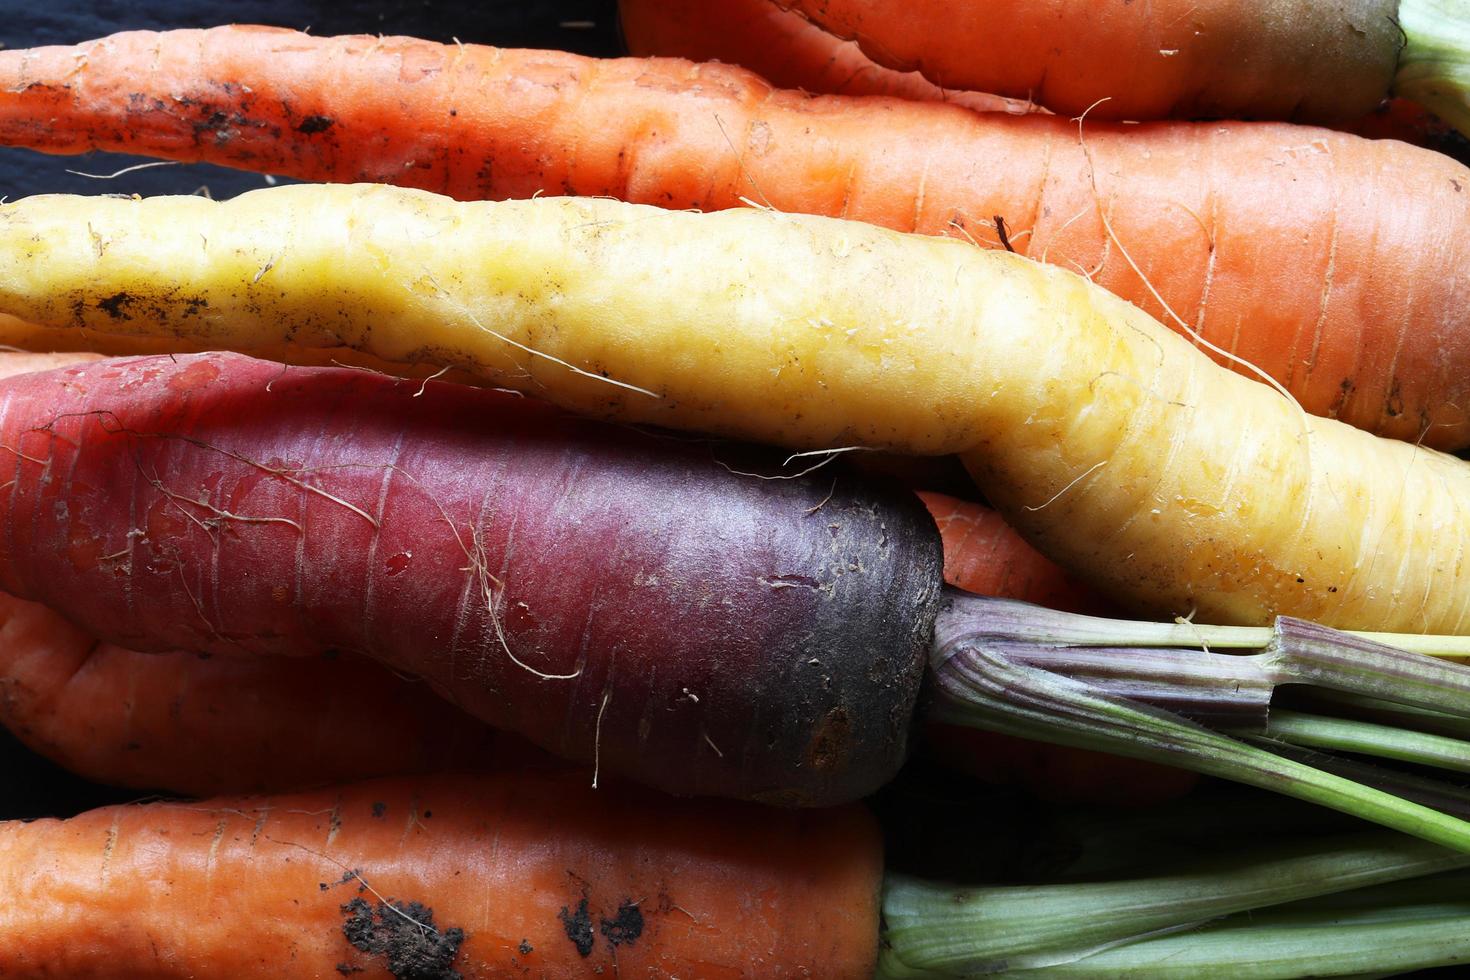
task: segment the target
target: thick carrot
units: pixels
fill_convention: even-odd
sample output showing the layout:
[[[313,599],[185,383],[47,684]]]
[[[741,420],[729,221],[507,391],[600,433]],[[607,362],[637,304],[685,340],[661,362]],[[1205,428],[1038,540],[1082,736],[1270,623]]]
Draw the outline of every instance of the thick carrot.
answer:
[[[99,148],[229,164],[311,179],[385,181],[431,189],[464,199],[526,197],[543,192],[609,196],[674,208],[721,209],[752,199],[784,211],[839,215],[909,231],[971,238],[1080,271],[1177,328],[1161,302],[1211,343],[1253,363],[1285,384],[1307,411],[1443,450],[1470,445],[1470,298],[1463,273],[1470,227],[1470,170],[1440,155],[1389,142],[1269,124],[1087,125],[1084,144],[1067,118],[968,113],[954,106],[823,97],[776,91],[743,69],[666,60],[596,60],[558,53],[439,45],[402,38],[317,38],[276,29],[238,28],[119,35],[77,47],[0,51],[0,141],[66,154]]]
[[[691,4],[677,0],[620,0],[618,7],[623,37],[634,56],[672,56],[698,61],[720,61],[749,68],[779,88],[845,95],[879,95],[910,99],[947,101],[977,111],[1029,112],[1034,108],[1031,103],[972,91],[943,89],[916,72],[902,72],[882,67],[863,54],[856,43],[841,41],[804,19],[765,0],[722,0],[718,3]]]
[[[508,776],[399,779],[289,796],[109,807],[69,819],[0,824],[0,974],[22,980],[44,977],[256,978],[353,976],[407,980],[607,976],[737,978],[969,976],[1008,962],[1066,962],[1086,976],[1116,976],[1088,966],[1088,955],[1149,935],[1264,906],[1462,868],[1467,856],[1397,835],[1337,835],[1288,848],[1257,848],[1143,879],[1013,887],[942,885],[885,871],[873,820],[857,808],[777,812],[589,789],[579,778]],[[1465,940],[1441,919],[1413,931],[1404,951],[1351,948],[1343,957],[1315,956],[1321,974],[1438,965],[1464,957]],[[1248,941],[1220,961],[1247,964],[1264,952]]]
[[[1334,4],[1295,0],[1251,4],[1224,0],[1101,5],[1073,0],[1009,4],[936,0],[771,0],[777,6],[801,13],[840,38],[855,39],[869,57],[891,68],[919,71],[937,84],[1032,99],[1060,113],[1075,114],[1088,110],[1110,119],[1249,117],[1332,123],[1361,116],[1394,92],[1416,98],[1464,128],[1470,121],[1461,66],[1470,52],[1470,7],[1461,0],[1358,0]]]
[[[437,358],[587,412],[809,448],[867,445],[922,454],[961,453],[992,504],[1041,551],[1117,599],[1170,617],[1196,613],[1199,622],[1262,623],[1281,612],[1346,628],[1438,632],[1470,630],[1470,567],[1459,560],[1470,530],[1462,500],[1470,498],[1470,471],[1463,462],[1306,415],[1263,385],[1224,371],[1131,305],[1062,270],[952,240],[901,235],[864,224],[746,209],[696,215],[580,198],[467,204],[395,187],[293,186],[266,189],[221,203],[198,199],[29,198],[0,208],[0,310],[52,325],[186,337],[246,350],[292,340],[301,345],[352,346],[394,362]]]
[[[505,976],[866,976],[876,957],[881,860],[876,828],[860,810],[767,812],[721,803],[693,803],[590,788],[576,776],[440,776],[371,783],[295,796],[114,807],[66,820],[0,825],[0,877],[8,897],[0,913],[0,973],[7,977],[389,977],[419,980]]]
[[[350,656],[303,658],[203,658],[189,653],[140,653],[97,641],[43,606],[0,594],[0,722],[29,747],[69,770],[98,782],[194,795],[271,791],[401,773],[555,764],[552,758],[446,704],[440,696],[371,662]]]
[[[46,600],[114,643],[254,652],[307,652],[325,647],[359,650],[422,675],[475,713],[593,766],[593,784],[604,767],[677,792],[745,796],[792,804],[847,800],[882,783],[900,761],[925,655],[933,665],[941,719],[1176,764],[1286,792],[1470,851],[1470,823],[1175,718],[1175,709],[1259,732],[1270,691],[1279,683],[1313,683],[1460,716],[1470,715],[1470,671],[1311,626],[1310,643],[1275,646],[1272,631],[1122,624],[946,590],[940,602],[938,537],[915,497],[825,481],[762,481],[711,460],[708,447],[571,420],[505,395],[448,385],[421,386],[352,371],[286,368],[224,354],[111,361],[9,379],[0,386],[0,440],[16,457],[0,513],[0,584]],[[1169,652],[1098,661],[1098,644],[1156,643],[1161,628],[1167,644],[1273,647],[1258,657]],[[567,553],[597,556],[581,565],[546,560]],[[1425,650],[1465,649],[1439,636]]]
[[[942,581],[938,534],[912,493],[819,474],[804,480],[762,480],[744,451],[575,419],[529,399],[452,384],[405,382],[347,369],[290,369],[229,354],[112,360],[7,380],[0,426],[22,469],[0,509],[5,589],[56,608],[97,636],[133,649],[196,650],[220,654],[359,651],[426,680],[465,709],[569,758],[679,791],[808,803],[855,798],[883,783],[901,762]]]

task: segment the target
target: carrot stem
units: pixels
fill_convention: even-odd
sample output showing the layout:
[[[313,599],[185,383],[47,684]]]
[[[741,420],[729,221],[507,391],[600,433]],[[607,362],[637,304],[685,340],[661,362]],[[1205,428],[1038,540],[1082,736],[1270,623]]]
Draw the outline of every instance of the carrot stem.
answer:
[[[1376,723],[1319,716],[1299,712],[1277,710],[1271,714],[1265,736],[1290,744],[1374,756],[1462,772],[1470,772],[1470,742]]]
[[[1223,915],[1470,866],[1470,856],[1406,837],[1379,833],[1355,835],[1326,844],[1268,848],[1247,856],[1228,855],[1175,874],[1135,880],[1035,886],[957,887],[889,874],[883,894],[884,943],[877,976],[885,978],[966,975],[1047,968],[1080,960],[1112,947],[1195,926]]]
[[[1421,880],[1384,885],[1286,905],[1259,912],[1238,913],[1199,929],[1123,944],[1076,961],[1035,973],[1052,978],[1112,978],[1124,975],[1137,980],[1265,980],[1306,976],[1384,976],[1464,962],[1470,954],[1470,902],[1464,898],[1470,879],[1459,873]]]
[[[1470,133],[1470,3],[1465,0],[1400,0],[1398,20],[1405,38],[1394,83],[1394,93],[1418,102],[1462,132]]]
[[[1265,788],[1317,803],[1460,850],[1470,849],[1470,823],[1212,730],[1170,712],[1012,656],[1016,640],[1025,637],[1024,607],[1019,603],[999,608],[995,601],[951,591],[939,617],[931,660],[939,702],[934,709],[940,720],[1164,763]],[[1459,714],[1470,714],[1464,691],[1470,669],[1403,654],[1350,636],[1334,646],[1326,630],[1286,621],[1266,652],[1240,661],[1271,670],[1278,682],[1308,682],[1437,708],[1459,703]],[[1042,611],[1036,616],[1047,625],[1037,632],[1055,636],[1066,615]],[[1434,692],[1433,683],[1400,676],[1417,666],[1446,687]],[[1392,685],[1403,682],[1408,690],[1401,697]],[[1094,637],[1100,633],[1097,620],[1089,620]],[[1137,632],[1128,624],[1120,624],[1120,633]]]

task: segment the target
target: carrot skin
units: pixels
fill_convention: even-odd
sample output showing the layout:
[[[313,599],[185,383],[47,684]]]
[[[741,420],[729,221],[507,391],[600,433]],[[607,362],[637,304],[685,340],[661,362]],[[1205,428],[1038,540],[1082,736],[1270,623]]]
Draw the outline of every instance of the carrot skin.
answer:
[[[946,582],[967,592],[1017,599],[1051,608],[1093,615],[1119,616],[1118,608],[1030,546],[997,512],[983,505],[934,492],[920,491],[918,495],[937,524],[942,539]]]
[[[1395,143],[1279,124],[1087,124],[1082,132],[1066,117],[973,114],[954,106],[778,92],[746,70],[667,59],[596,60],[563,53],[439,45],[405,38],[317,38],[277,29],[232,27],[203,31],[121,34],[77,47],[0,51],[0,141],[63,154],[101,148],[186,160],[203,160],[309,179],[392,182],[468,199],[529,197],[540,192],[611,196],[672,208],[723,209],[751,200],[784,211],[844,216],[902,230],[970,238],[987,247],[1002,248],[995,218],[1000,215],[1017,252],[1079,271],[1178,330],[1164,305],[1209,342],[1253,363],[1283,383],[1309,412],[1446,451],[1470,445],[1470,285],[1462,274],[1470,241],[1470,170],[1436,153]]]
[[[130,648],[263,654],[357,651],[424,678],[462,708],[566,757],[675,791],[813,804],[857,798],[884,782],[901,763],[939,594],[942,561],[934,525],[912,494],[839,478],[767,481],[742,472],[737,449],[645,435],[625,427],[577,419],[530,400],[461,386],[402,382],[353,370],[288,368],[230,354],[116,360],[7,380],[0,396],[0,443],[16,448],[12,491],[0,505],[0,588],[46,603],[98,636]]]
[[[1023,4],[955,3],[951,0],[772,0],[778,7],[802,13],[837,37],[855,39],[870,58],[893,69],[917,70],[939,85],[1031,98],[1057,112],[1073,116],[1087,110],[1107,119],[1210,118],[1262,118],[1330,123],[1363,115],[1390,93],[1404,39],[1397,22],[1398,0],[1355,0],[1332,4],[1295,0],[1246,5],[1233,0],[1104,4],[1063,0],[1036,0]]]
[[[413,977],[440,980],[509,976],[870,976],[876,957],[881,856],[876,828],[863,810],[774,811],[714,801],[682,801],[617,790],[592,791],[581,774],[509,774],[497,777],[449,775],[373,782],[291,796],[109,807],[68,820],[0,824],[0,974],[8,978],[71,977],[299,977]]]
[[[909,99],[948,101],[975,111],[1029,112],[1035,108],[1028,102],[974,91],[942,89],[916,72],[901,72],[879,66],[864,55],[855,43],[843,42],[803,18],[764,0],[722,0],[718,3],[689,4],[678,0],[619,0],[619,19],[630,54],[641,57],[678,57],[696,61],[719,61],[748,68],[778,87],[820,93],[851,95],[878,95]]]

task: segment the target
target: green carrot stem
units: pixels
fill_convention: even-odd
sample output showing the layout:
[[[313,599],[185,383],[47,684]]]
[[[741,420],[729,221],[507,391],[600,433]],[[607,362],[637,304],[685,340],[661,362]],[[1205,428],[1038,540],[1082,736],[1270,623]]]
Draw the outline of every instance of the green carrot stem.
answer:
[[[1365,755],[1470,773],[1470,742],[1363,721],[1334,718],[1278,709],[1270,715],[1266,731],[1266,737],[1295,745]]]
[[[1465,0],[1399,0],[1398,22],[1404,34],[1405,44],[1399,55],[1399,66],[1394,82],[1394,93],[1418,102],[1464,133],[1470,133],[1470,3]]]
[[[1106,947],[1171,930],[1191,927],[1236,912],[1469,866],[1470,856],[1398,835],[1357,835],[1307,848],[1275,848],[1213,861],[1176,874],[1129,881],[1060,885],[960,888],[889,875],[883,895],[884,953],[879,970],[880,977],[943,976],[1032,969],[1073,961]]]
[[[1470,879],[1460,874],[1364,889],[1265,910],[1237,914],[1197,929],[1121,944],[1074,961],[1036,970],[1014,971],[1020,977],[1111,980],[1123,976],[1143,980],[1280,980],[1305,976],[1376,977],[1466,962],[1470,950]]]
[[[1256,657],[1142,647],[1049,647],[1027,642],[996,640],[987,645],[992,651],[1017,663],[1032,666],[1088,683],[1096,690],[1120,698],[1141,702],[1213,727],[1265,730],[1276,680]]]
[[[1470,823],[1274,754],[1157,709],[1104,695],[1077,681],[992,655],[985,645],[966,638],[953,642],[937,642],[931,663],[934,682],[941,699],[935,710],[941,720],[1170,764],[1272,790],[1323,805],[1459,850],[1470,850]]]
[[[1338,717],[1347,717],[1410,728],[1454,738],[1470,740],[1470,718],[1457,716],[1447,712],[1399,704],[1378,698],[1325,689],[1297,688],[1306,694],[1305,698],[1297,698],[1297,702],[1319,713],[1329,713]]]

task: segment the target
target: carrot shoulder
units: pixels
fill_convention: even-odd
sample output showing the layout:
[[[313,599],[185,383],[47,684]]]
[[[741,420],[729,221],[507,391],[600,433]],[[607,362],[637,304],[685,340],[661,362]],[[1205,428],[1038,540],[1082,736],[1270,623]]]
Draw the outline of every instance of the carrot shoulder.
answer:
[[[538,976],[867,976],[876,957],[881,856],[873,821],[856,808],[800,813],[652,798],[614,790],[591,790],[583,776],[522,776],[438,776],[375,782],[299,795],[112,807],[69,819],[0,824],[0,973],[8,977],[280,977],[391,976],[439,980],[528,974]]]
[[[909,231],[971,239],[1020,252],[1087,275],[1177,329],[1173,314],[1211,343],[1251,362],[1286,385],[1307,411],[1443,450],[1470,444],[1470,311],[1463,284],[1470,238],[1470,170],[1437,154],[1392,142],[1274,124],[1086,125],[1083,137],[1067,118],[970,113],[953,106],[779,92],[742,69],[669,60],[597,60],[559,53],[442,45],[402,38],[321,38],[259,27],[217,30],[122,34],[78,47],[0,51],[0,141],[61,153],[101,148],[234,165],[311,179],[389,181],[469,199],[527,197],[540,193],[611,196],[673,208],[721,209],[750,200],[784,211],[838,215]]]

